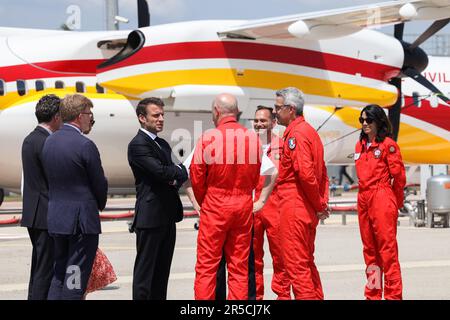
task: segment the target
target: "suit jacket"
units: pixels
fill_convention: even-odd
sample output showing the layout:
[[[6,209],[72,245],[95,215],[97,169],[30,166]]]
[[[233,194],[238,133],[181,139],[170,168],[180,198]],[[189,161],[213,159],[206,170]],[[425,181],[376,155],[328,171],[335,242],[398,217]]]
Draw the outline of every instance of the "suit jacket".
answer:
[[[176,166],[171,159],[171,149],[168,143],[160,138],[161,149],[157,143],[140,129],[137,134],[128,145],[128,161],[134,175],[137,195],[134,220],[131,229],[138,228],[151,228],[165,225],[183,220],[183,207],[178,192],[179,187],[187,180],[187,172],[183,165]],[[175,180],[177,180],[177,187],[170,184]]]
[[[38,125],[24,140],[22,146],[23,187],[23,211],[22,215],[21,226],[31,228],[46,230],[47,226],[48,194],[48,183],[42,163],[42,150],[46,140],[49,135],[48,131]]]
[[[48,233],[68,235],[80,233],[85,234],[101,234],[99,211],[105,209],[108,186],[101,163],[99,152],[95,144],[89,139],[81,134],[73,127],[66,125],[50,136],[45,142],[43,152],[43,162],[49,185]]]

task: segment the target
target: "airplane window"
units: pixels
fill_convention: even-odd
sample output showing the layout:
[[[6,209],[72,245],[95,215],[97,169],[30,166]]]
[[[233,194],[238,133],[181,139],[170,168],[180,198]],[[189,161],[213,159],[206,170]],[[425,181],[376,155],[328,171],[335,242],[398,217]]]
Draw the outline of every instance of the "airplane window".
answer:
[[[96,92],[99,93],[105,93],[105,89],[97,83],[96,86]]]
[[[420,96],[418,92],[415,91],[412,93],[413,103],[416,107],[421,107],[421,103]]]
[[[43,80],[37,80],[36,79],[35,84],[36,91],[43,91],[45,89],[45,85]]]
[[[64,89],[64,82],[62,81],[56,81],[55,84],[55,89]]]
[[[85,84],[82,82],[76,82],[76,92],[80,93],[84,93],[85,91]]]
[[[17,91],[20,96],[22,96],[26,94],[26,84],[24,80],[17,80],[16,83],[17,87]]]
[[[5,94],[5,84],[4,80],[0,80],[0,96],[4,96]]]

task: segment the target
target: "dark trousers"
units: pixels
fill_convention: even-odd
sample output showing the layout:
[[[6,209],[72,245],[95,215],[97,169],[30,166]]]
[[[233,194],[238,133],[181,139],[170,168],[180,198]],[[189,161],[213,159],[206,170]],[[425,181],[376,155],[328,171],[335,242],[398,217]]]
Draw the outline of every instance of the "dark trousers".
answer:
[[[43,230],[32,228],[28,228],[28,232],[32,243],[32,256],[30,277],[28,291],[28,300],[46,300],[47,298],[54,272],[54,246],[52,237],[48,234],[47,230]]]
[[[176,238],[176,227],[174,222],[173,224],[154,228],[144,229],[136,228],[136,241],[137,253],[134,267],[133,278],[133,300],[167,300],[167,287],[175,244]]]
[[[223,254],[219,266],[216,277],[216,287],[215,294],[216,300],[226,300],[226,263],[225,254]],[[248,280],[248,300],[256,300],[256,288],[255,267],[255,263],[253,245],[253,228],[252,230],[252,237],[250,251],[249,255],[248,270],[249,275]]]
[[[348,180],[351,185],[352,183],[353,185],[354,181],[351,177],[347,172],[346,170],[347,166],[341,166],[340,169],[339,176],[339,180],[338,184],[341,185],[342,185],[344,175]]]
[[[55,265],[54,270],[54,274],[48,296],[48,300],[81,300],[86,290],[98,246],[99,235],[77,234],[75,235],[52,235],[54,242]]]

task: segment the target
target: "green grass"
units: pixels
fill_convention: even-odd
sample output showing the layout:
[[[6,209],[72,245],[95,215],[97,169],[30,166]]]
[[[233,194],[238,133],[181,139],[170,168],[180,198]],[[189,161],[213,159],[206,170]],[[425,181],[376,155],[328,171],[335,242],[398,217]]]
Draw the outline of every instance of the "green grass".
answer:
[[[21,195],[9,195],[11,196],[5,196],[4,201],[4,202],[21,201],[22,199]]]

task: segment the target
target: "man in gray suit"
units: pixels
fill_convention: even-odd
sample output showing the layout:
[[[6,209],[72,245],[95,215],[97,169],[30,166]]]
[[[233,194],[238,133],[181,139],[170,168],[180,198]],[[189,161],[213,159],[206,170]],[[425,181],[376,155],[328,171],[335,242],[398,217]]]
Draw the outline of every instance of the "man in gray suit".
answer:
[[[92,268],[98,245],[98,236],[101,232],[99,212],[105,208],[107,193],[107,183],[101,163],[99,152],[95,144],[82,134],[90,132],[93,123],[92,102],[87,98],[78,94],[66,96],[61,103],[61,114],[64,124],[62,128],[46,140],[43,151],[43,161],[49,185],[48,231],[53,236],[55,245],[55,272],[47,299],[62,299],[73,300],[82,299],[85,292]]]

